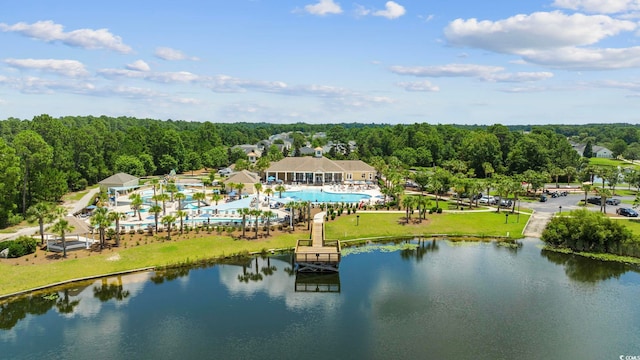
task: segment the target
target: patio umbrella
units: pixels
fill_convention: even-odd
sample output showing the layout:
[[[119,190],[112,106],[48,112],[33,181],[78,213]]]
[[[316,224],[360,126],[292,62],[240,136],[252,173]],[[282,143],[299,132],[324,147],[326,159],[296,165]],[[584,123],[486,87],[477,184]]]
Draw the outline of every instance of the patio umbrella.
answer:
[[[274,181],[275,179],[275,177],[274,176],[270,176],[266,179],[269,181]]]

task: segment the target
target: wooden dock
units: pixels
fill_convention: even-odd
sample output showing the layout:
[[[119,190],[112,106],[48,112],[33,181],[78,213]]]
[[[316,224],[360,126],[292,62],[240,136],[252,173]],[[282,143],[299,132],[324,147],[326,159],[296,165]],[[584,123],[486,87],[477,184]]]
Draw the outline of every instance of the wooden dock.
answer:
[[[310,239],[298,240],[295,251],[295,260],[298,272],[337,272],[341,256],[341,250],[339,241],[335,240],[329,241],[325,240],[324,221],[325,212],[316,215],[314,218]]]

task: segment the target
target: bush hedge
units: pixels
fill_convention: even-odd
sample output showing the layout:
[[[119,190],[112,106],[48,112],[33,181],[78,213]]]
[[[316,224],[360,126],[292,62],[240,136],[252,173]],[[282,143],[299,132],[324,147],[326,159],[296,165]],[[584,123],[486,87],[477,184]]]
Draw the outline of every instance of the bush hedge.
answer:
[[[0,242],[0,252],[8,248],[8,258],[16,258],[24,256],[35,252],[37,247],[38,242],[37,240],[27,236],[21,236],[16,239],[2,242]]]

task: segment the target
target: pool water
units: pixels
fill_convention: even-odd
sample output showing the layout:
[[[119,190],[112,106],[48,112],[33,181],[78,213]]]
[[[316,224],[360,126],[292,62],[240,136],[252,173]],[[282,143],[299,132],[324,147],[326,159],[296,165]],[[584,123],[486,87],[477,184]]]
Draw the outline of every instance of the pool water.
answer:
[[[354,193],[341,193],[322,191],[319,189],[308,189],[310,190],[288,191],[282,193],[283,198],[289,197],[299,201],[324,202],[335,203],[343,202],[350,203],[357,203],[364,200],[368,200],[372,197],[366,194]],[[277,197],[279,194],[275,193]]]

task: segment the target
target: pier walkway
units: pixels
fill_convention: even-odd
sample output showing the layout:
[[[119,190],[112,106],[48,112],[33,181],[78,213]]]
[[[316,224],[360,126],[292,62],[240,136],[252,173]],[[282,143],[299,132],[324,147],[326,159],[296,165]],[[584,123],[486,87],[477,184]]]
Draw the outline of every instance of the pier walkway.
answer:
[[[324,222],[325,212],[320,212],[314,216],[313,224],[310,235],[310,239],[298,240],[295,251],[295,260],[298,272],[337,272],[341,256],[341,250],[339,241],[335,240],[329,241],[325,240]]]

